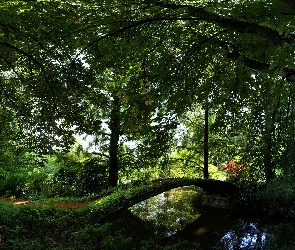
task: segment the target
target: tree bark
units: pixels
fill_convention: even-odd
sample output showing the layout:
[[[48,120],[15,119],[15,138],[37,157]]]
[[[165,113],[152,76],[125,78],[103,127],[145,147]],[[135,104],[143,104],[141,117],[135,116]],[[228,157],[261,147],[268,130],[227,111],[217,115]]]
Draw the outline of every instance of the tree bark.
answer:
[[[206,104],[205,110],[205,114],[204,131],[204,164],[203,175],[205,179],[208,179],[209,177],[209,171],[208,169],[209,161],[208,157],[209,159],[208,145],[209,131],[208,126],[209,128],[209,111],[207,106]]]
[[[111,112],[109,126],[111,133],[110,137],[109,156],[109,175],[108,184],[110,187],[114,187],[117,185],[118,179],[119,166],[118,157],[119,138],[120,136],[120,122],[119,111],[120,113],[119,106],[119,99],[116,95],[114,98],[112,111]]]

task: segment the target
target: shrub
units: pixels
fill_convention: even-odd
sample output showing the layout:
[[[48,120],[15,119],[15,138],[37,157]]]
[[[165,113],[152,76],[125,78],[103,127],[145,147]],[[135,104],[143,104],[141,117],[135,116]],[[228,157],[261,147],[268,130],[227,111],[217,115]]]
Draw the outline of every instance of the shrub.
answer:
[[[89,195],[91,194],[100,192],[103,189],[107,188],[107,167],[106,165],[102,165],[96,158],[92,158],[84,163],[83,165],[83,169],[79,175],[78,181],[79,183],[78,192],[80,197],[81,196]]]
[[[115,250],[119,249],[126,250],[132,249],[132,238],[126,237],[126,233],[121,230],[117,228],[111,223],[107,223],[103,225],[97,224],[92,225],[88,225],[74,234],[76,238],[76,245],[84,246],[82,247],[88,250],[102,249]]]
[[[290,178],[281,178],[277,177],[270,182],[259,194],[262,205],[265,209],[265,212],[270,216],[277,216],[287,218],[295,218],[295,185],[294,181]]]
[[[22,189],[26,184],[26,176],[21,174],[13,173],[5,175],[5,178],[0,180],[0,195],[8,197],[14,196],[16,197],[20,197],[22,194]]]
[[[51,197],[61,196],[64,197],[82,197],[87,195],[91,195],[99,192],[107,187],[107,166],[103,164],[96,158],[91,158],[82,162],[76,162],[72,165],[64,164],[47,182],[44,186],[43,193],[44,196]]]

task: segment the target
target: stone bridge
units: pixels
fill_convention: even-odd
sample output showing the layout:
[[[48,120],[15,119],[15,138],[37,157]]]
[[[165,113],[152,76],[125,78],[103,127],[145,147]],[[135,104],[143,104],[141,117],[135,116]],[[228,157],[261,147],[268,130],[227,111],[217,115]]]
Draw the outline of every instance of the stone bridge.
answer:
[[[160,179],[152,181],[150,185],[144,185],[137,187],[129,189],[116,192],[109,195],[98,201],[95,201],[90,205],[86,208],[95,219],[99,221],[112,214],[120,210],[126,209],[135,204],[142,201],[166,191],[179,187],[193,185],[202,188],[206,193],[213,194],[228,195],[232,195],[238,192],[239,190],[234,184],[218,180],[210,179],[209,180],[203,179],[172,178],[168,179]]]

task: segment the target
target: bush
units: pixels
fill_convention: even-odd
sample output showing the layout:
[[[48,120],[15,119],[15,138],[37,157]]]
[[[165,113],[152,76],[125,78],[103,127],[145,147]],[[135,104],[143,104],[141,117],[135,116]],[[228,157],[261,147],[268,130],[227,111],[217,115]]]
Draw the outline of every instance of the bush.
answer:
[[[84,246],[82,248],[92,250],[98,249],[102,249],[115,250],[119,249],[126,250],[132,249],[132,238],[126,237],[126,233],[122,232],[123,231],[115,227],[114,227],[112,223],[107,223],[103,225],[98,224],[92,225],[88,225],[76,233],[75,232],[76,241],[76,245]]]
[[[91,194],[100,192],[103,189],[107,188],[108,183],[107,180],[107,167],[106,165],[102,165],[97,159],[94,158],[87,161],[83,164],[83,169],[79,175],[78,181],[79,183],[78,192],[80,197],[81,196],[89,195]]]
[[[61,196],[62,197],[82,197],[87,195],[91,195],[99,192],[107,187],[107,166],[100,163],[98,159],[92,158],[83,162],[75,162],[74,166],[69,166],[66,164],[57,171],[48,181],[44,186],[43,193],[44,196],[51,197]]]
[[[0,180],[0,195],[8,197],[14,196],[18,198],[19,197],[22,195],[22,189],[26,184],[26,177],[27,176],[15,173],[14,173],[10,174],[6,174],[8,175],[4,177],[6,178]]]
[[[280,177],[274,179],[268,184],[264,190],[260,192],[259,196],[266,213],[271,217],[277,216],[285,218],[295,218],[295,185],[294,181],[290,178],[278,178]]]

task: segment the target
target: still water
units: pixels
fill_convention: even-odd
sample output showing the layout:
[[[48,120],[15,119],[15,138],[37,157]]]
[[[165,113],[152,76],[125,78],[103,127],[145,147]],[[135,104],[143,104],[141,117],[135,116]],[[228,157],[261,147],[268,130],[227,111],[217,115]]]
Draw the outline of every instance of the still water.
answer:
[[[220,211],[201,208],[194,208],[191,201],[197,194],[198,190],[191,186],[174,189],[168,192],[163,193],[137,204],[130,208],[133,214],[153,225],[153,230],[157,236],[172,237],[180,239],[184,239],[190,242],[202,249],[216,249],[220,250],[225,249],[231,250],[240,249],[268,249],[273,247],[273,237],[265,223],[257,219],[241,218]]]
[[[191,223],[197,219],[201,214],[193,209],[191,202],[197,191],[192,187],[182,187],[165,192],[146,200],[136,204],[130,208],[131,212],[135,215],[146,221],[152,222],[155,230],[155,234],[163,235],[165,237],[173,235],[184,228],[187,224]]]

